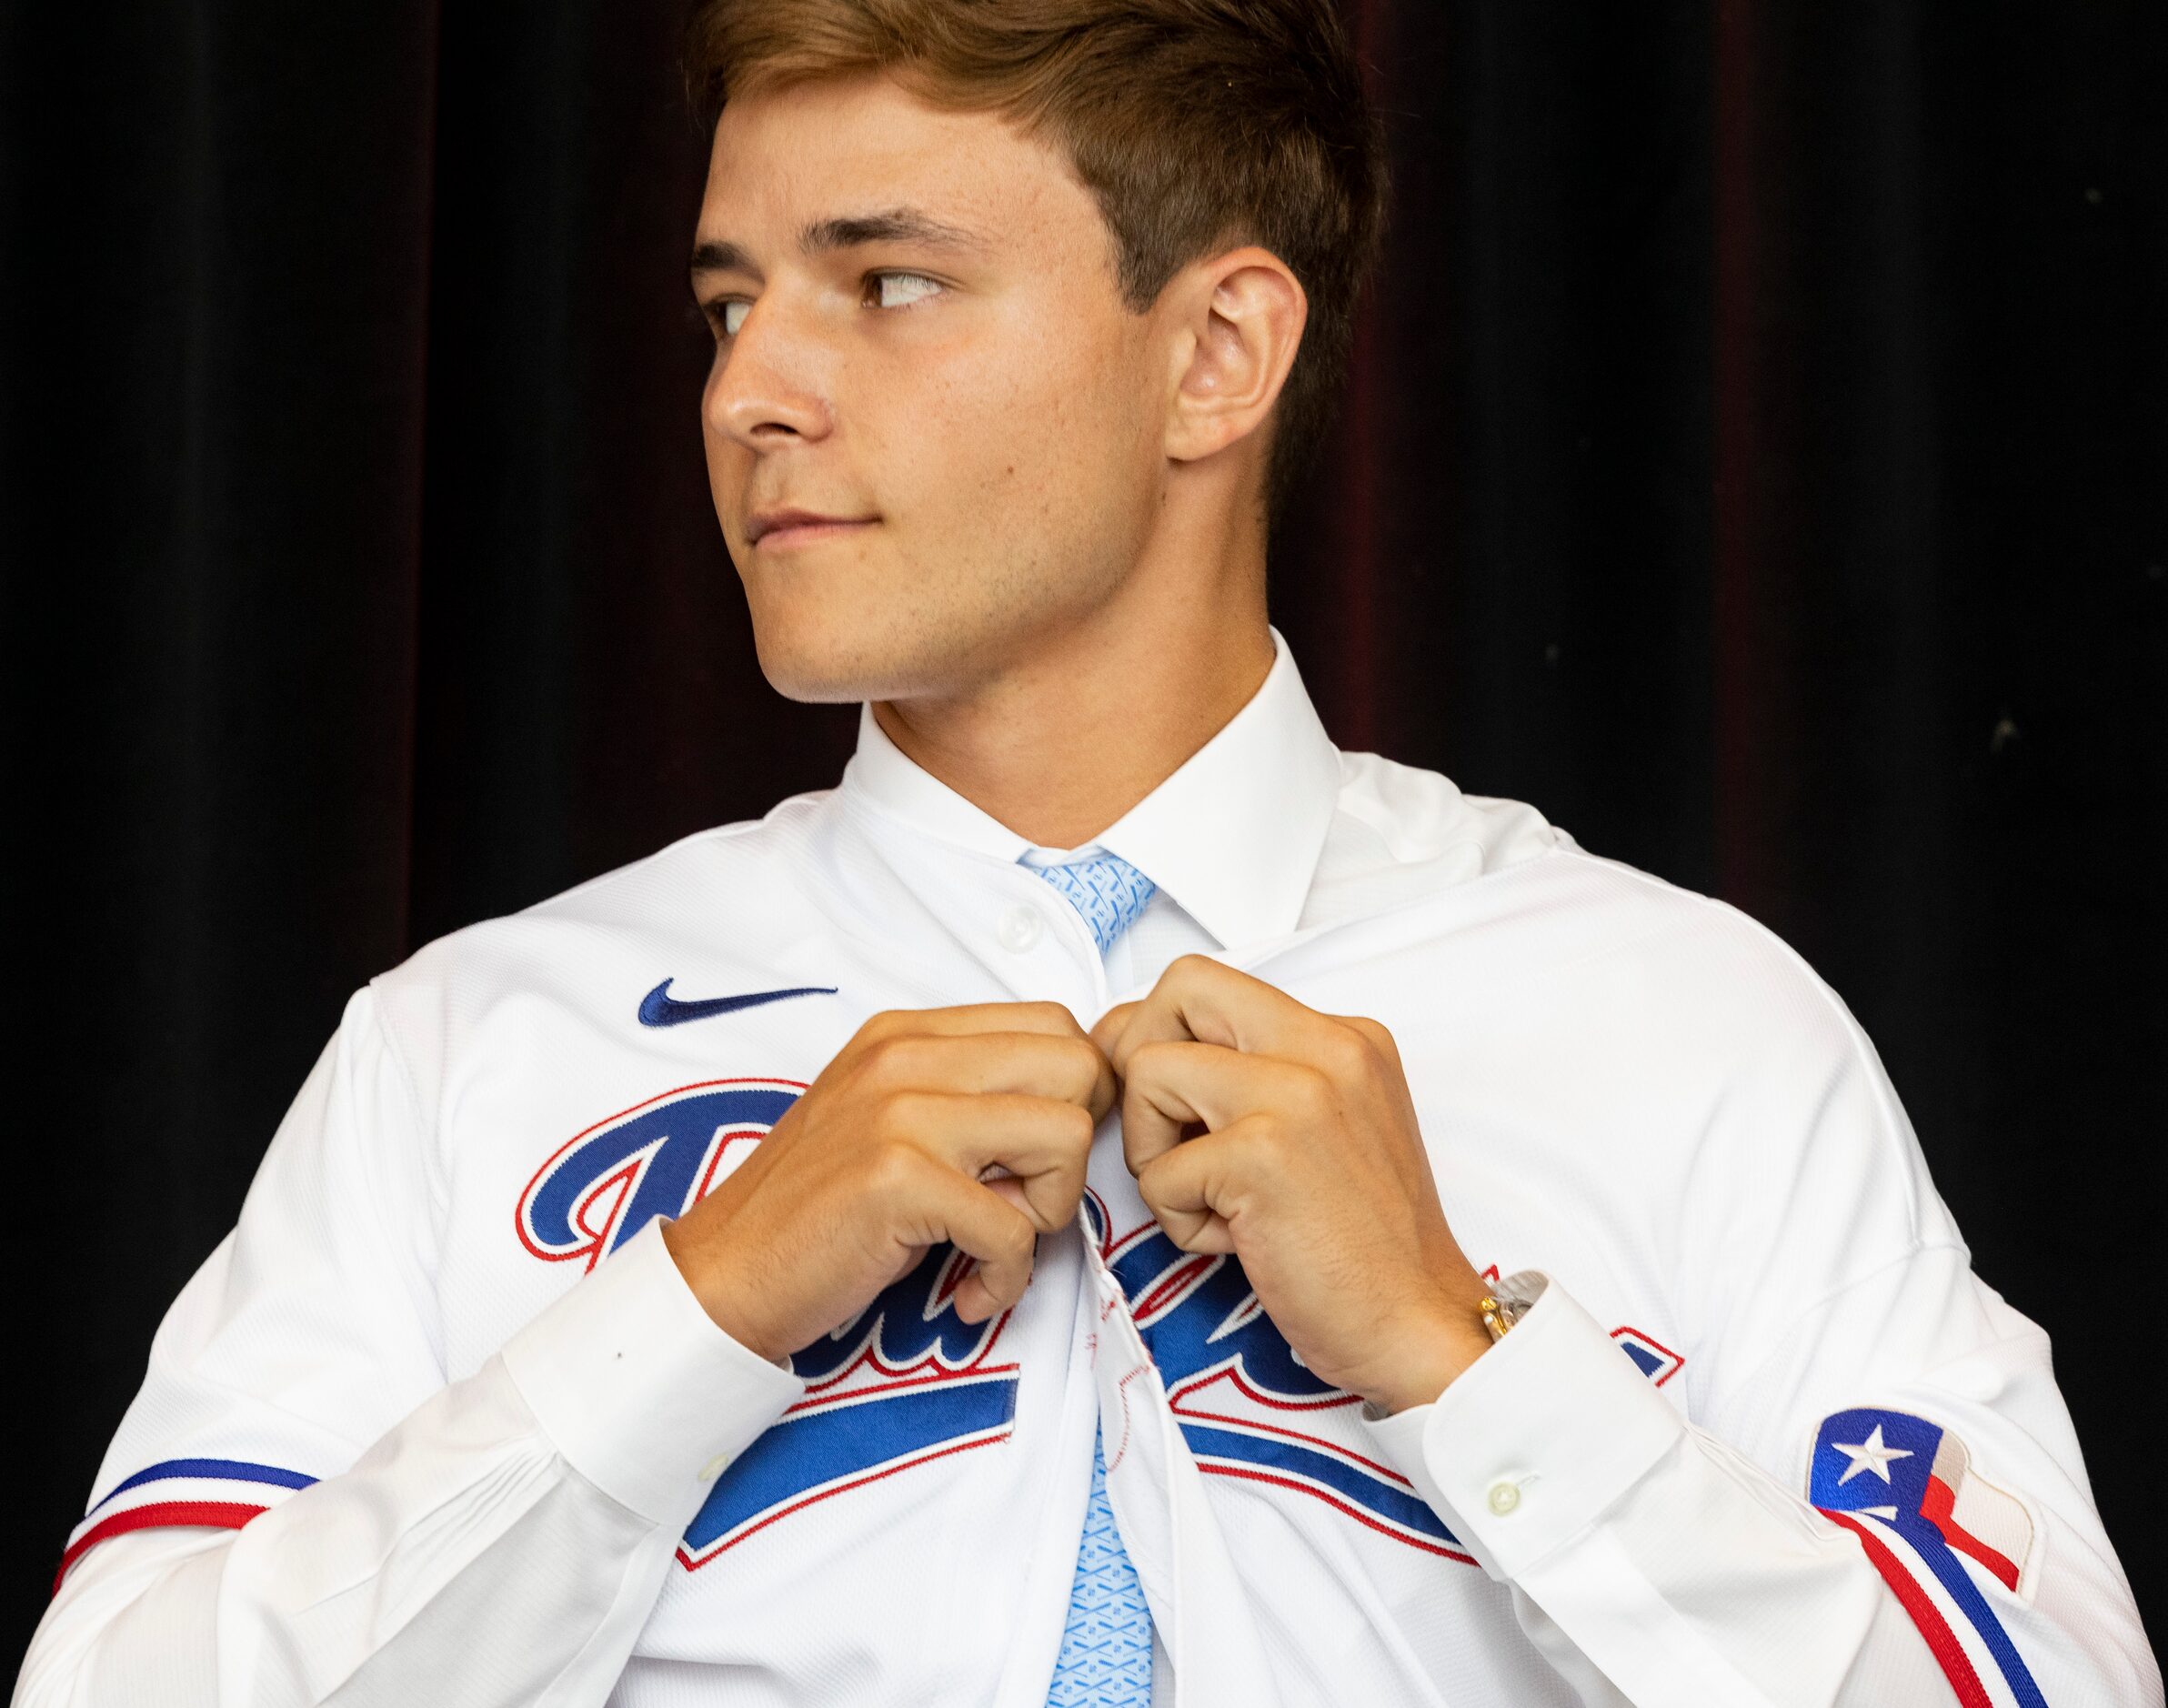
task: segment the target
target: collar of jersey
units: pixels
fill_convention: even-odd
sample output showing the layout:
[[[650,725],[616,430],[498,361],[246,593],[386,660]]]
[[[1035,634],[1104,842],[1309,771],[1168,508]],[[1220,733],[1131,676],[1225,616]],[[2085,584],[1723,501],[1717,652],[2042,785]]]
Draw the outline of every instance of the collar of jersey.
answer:
[[[1226,949],[1294,931],[1334,813],[1340,779],[1340,755],[1321,725],[1283,637],[1272,628],[1276,658],[1258,692],[1209,740],[1119,820],[1078,850],[1047,850],[1012,831],[902,753],[862,702],[857,748],[839,787],[932,838],[1010,863],[1027,856],[1037,865],[1111,852],[1139,867]]]

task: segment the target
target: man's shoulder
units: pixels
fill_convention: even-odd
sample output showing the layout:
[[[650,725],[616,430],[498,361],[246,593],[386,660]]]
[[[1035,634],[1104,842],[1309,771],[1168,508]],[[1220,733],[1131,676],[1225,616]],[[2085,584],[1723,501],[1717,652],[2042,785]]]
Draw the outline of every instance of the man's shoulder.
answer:
[[[1849,1048],[1857,1029],[1842,1002],[1800,951],[1769,926],[1731,901],[1690,888],[1571,843],[1561,850],[1556,877],[1606,922],[1579,965],[1581,978],[1615,980],[1622,995],[1674,1013],[1679,1020],[1722,1032],[1746,1028],[1797,1037],[1812,1033],[1826,1044]]]
[[[1877,1051],[1858,1019],[1800,950],[1740,907],[1585,848],[1555,827],[1549,847],[1436,894],[1430,903],[1365,924],[1390,965],[1406,1036],[1444,1066],[1459,1097],[1511,1110],[1520,1140],[1548,1130],[1557,1144],[1548,1154],[1654,1215],[1661,1202],[1744,1201],[1765,1184],[1811,1173],[1831,1177],[1830,1202],[1881,1191],[1893,1243],[1941,1230],[1917,1146]]]
[[[735,821],[696,831],[625,865],[598,875],[494,923],[641,926],[660,913],[676,914],[694,890],[713,906],[711,891],[721,890],[727,902],[742,900],[750,914],[774,904],[773,895],[740,889],[778,873],[800,871],[822,808],[836,792],[831,789],[788,796],[759,819]]]
[[[1455,936],[1470,922],[1510,921],[1541,929],[1521,937],[1514,951],[1525,960],[1550,950],[1579,960],[1607,949],[1642,946],[1657,950],[1672,939],[1710,939],[1728,943],[1751,959],[1788,953],[1762,926],[1720,900],[1582,846],[1574,835],[1526,800],[1470,793],[1439,772],[1368,753],[1344,752],[1336,816],[1319,869],[1319,881],[1345,894],[1330,910],[1353,919],[1380,914],[1397,918],[1419,938],[1430,928]]]
[[[477,921],[424,944],[404,962],[371,981],[379,992],[392,998],[462,980],[516,983],[570,967],[627,942],[720,935],[735,938],[755,957],[763,939],[801,929],[803,920],[794,905],[819,810],[835,790],[824,789],[788,797],[762,817],[706,828],[517,911]]]
[[[1571,1043],[1576,1060],[1604,1064],[1601,1078],[1753,1119],[1771,1117],[1838,1094],[1876,1100],[1887,1092],[1882,1066],[1865,1030],[1841,997],[1798,948],[1739,906],[1588,849],[1566,837],[1550,856],[1507,875],[1499,886],[1498,918],[1516,919],[1527,978],[1522,1010]],[[1501,998],[1514,974],[1501,979]]]
[[[1352,875],[1389,867],[1430,870],[1442,883],[1516,867],[1571,841],[1532,806],[1521,801],[1468,794],[1444,774],[1370,752],[1342,750],[1334,822],[1327,852],[1328,868]]]
[[[1365,753],[1346,753],[1333,843],[1320,868],[1320,886],[1337,889],[1336,906],[1414,950],[1461,967],[1480,962],[1486,990],[1518,985],[1568,987],[1613,1025],[1691,1033],[1711,1046],[1748,1040],[1849,1055],[1864,1042],[1848,1010],[1797,949],[1739,906],[1588,848],[1526,801],[1466,793],[1440,773]]]

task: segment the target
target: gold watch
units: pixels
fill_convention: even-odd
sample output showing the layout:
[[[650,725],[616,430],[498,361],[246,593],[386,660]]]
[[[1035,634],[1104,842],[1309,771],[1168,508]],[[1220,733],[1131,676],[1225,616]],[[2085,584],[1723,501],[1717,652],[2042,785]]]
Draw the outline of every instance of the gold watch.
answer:
[[[1500,1341],[1534,1304],[1547,1287],[1548,1278],[1541,1271],[1521,1271],[1493,1284],[1490,1292],[1478,1302],[1481,1319],[1493,1341]]]

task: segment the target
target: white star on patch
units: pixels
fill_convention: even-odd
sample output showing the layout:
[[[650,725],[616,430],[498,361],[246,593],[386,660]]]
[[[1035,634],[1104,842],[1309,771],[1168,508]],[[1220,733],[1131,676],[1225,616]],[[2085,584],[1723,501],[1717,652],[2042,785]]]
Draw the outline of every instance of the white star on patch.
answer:
[[[1895,1460],[1912,1456],[1912,1451],[1885,1446],[1881,1424],[1876,1424],[1865,1442],[1856,1444],[1831,1443],[1848,1456],[1852,1462],[1838,1480],[1840,1487],[1862,1472],[1871,1471],[1886,1484],[1892,1482],[1887,1466]]]

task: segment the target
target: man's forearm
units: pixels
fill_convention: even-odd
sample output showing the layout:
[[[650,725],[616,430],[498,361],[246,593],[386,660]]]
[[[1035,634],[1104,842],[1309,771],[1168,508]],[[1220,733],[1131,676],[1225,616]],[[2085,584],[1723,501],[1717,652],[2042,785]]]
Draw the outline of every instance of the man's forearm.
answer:
[[[1369,1423],[1382,1447],[1490,1575],[1515,1590],[1522,1625],[1586,1703],[1757,1708],[1881,1708],[1889,1703],[1950,1700],[1953,1679],[1985,1670],[2011,1683],[2012,1700],[2113,1703],[2159,1708],[2162,1685],[2123,1586],[2103,1574],[2100,1556],[2069,1540],[2044,1549],[2054,1582],[1982,1605],[2007,1653],[2000,1656],[1969,1621],[1934,1610],[1937,1591],[1863,1547],[1861,1533],[1826,1517],[1733,1446],[1684,1420],[1555,1283],[1532,1312],[1433,1403]],[[2012,1380],[2030,1353],[2014,1341],[1990,1344],[1982,1356],[2009,1360]],[[2038,1492],[2059,1481],[2045,1456],[2022,1482]],[[1962,1273],[1962,1253],[1927,1253],[1921,1266]]]
[[[449,1385],[394,1428],[346,1471],[301,1490],[236,1531],[144,1530],[97,1544],[70,1572],[31,1647],[16,1691],[17,1708],[280,1708],[304,1703],[602,1704],[617,1683],[684,1530],[725,1465],[803,1390],[798,1379],[723,1340],[678,1280],[656,1227],[537,1319],[471,1377]]]

